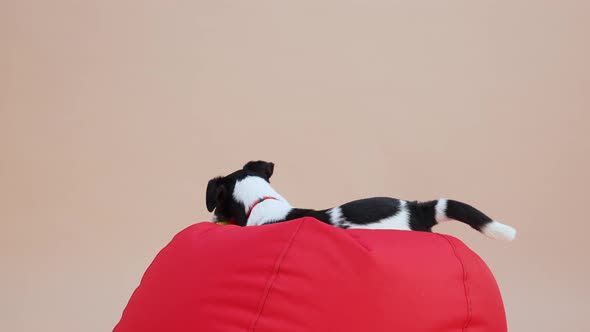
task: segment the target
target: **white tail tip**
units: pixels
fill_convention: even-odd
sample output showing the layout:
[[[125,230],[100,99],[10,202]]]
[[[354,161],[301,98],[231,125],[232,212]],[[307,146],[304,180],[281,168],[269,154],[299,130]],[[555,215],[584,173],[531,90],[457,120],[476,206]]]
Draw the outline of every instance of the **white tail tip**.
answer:
[[[492,221],[484,226],[481,231],[485,235],[491,238],[508,241],[511,241],[515,239],[517,231],[512,227],[504,224],[497,221]]]

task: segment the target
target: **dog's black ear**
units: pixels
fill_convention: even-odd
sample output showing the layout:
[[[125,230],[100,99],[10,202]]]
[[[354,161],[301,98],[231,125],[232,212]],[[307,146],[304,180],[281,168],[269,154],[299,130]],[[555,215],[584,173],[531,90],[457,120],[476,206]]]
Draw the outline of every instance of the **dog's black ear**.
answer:
[[[208,182],[206,194],[206,205],[209,212],[212,212],[220,203],[224,201],[227,195],[227,190],[225,186],[222,182],[222,177],[217,177],[212,179]]]
[[[268,181],[272,175],[274,170],[274,163],[270,162],[262,161],[250,161],[242,168],[245,170],[253,172],[258,174],[264,178]]]

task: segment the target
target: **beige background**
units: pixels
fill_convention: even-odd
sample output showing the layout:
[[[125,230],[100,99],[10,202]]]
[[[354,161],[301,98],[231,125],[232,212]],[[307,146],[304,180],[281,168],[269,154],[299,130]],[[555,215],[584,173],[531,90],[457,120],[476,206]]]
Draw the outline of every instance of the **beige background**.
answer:
[[[511,331],[587,331],[589,310],[588,207],[590,128],[590,1],[335,1],[0,1],[0,270],[0,331],[111,331],[149,262],[178,230],[209,217],[204,202],[205,183],[213,176],[230,172],[252,158],[275,161],[274,186],[297,206],[322,208],[364,196],[389,195],[406,199],[449,197],[465,200],[520,230],[516,243],[493,242],[462,225],[444,225],[437,230],[460,237],[487,261],[497,278],[504,297]]]

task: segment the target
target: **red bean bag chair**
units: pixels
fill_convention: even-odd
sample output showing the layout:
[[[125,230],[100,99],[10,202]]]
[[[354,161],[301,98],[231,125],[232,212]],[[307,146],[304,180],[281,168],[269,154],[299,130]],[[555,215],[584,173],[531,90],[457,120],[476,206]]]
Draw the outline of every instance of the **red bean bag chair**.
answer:
[[[484,262],[460,241],[450,236],[433,233],[387,230],[345,230],[326,225],[312,218],[304,218],[282,223],[254,227],[221,226],[211,223],[198,223],[180,232],[157,256],[147,270],[124,310],[115,332],[177,331],[230,332],[236,331],[277,332],[297,331],[348,332],[396,331],[401,332],[425,331],[448,332],[464,331],[475,332],[503,332],[507,330],[503,302],[494,277]]]

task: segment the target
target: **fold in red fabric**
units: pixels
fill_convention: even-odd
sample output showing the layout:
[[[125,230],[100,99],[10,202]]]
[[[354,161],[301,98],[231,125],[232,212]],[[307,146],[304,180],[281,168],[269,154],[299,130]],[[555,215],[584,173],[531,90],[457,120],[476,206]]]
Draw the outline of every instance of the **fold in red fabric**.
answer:
[[[114,332],[149,331],[194,331],[217,332],[249,331],[266,332],[309,331],[368,332],[377,331],[422,332],[426,331],[447,332],[507,332],[503,302],[495,278],[481,258],[460,241],[450,236],[433,233],[387,230],[345,230],[324,224],[312,218],[303,218],[287,222],[255,227],[222,226],[207,222],[198,223],[183,230],[158,254],[147,270],[124,310]]]

